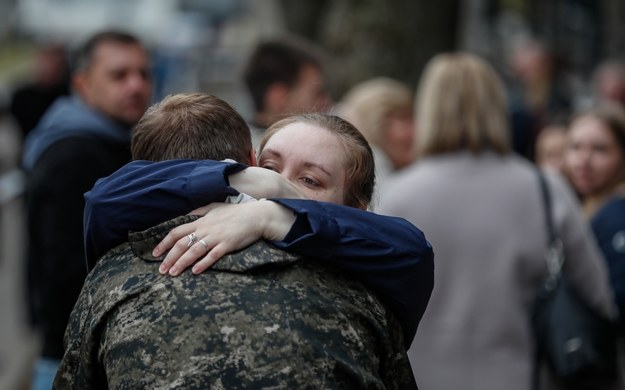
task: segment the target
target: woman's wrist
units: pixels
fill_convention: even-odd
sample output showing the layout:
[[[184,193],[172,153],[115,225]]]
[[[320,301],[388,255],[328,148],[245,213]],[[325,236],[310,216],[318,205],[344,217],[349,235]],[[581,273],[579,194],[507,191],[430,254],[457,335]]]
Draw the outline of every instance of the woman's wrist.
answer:
[[[281,241],[285,238],[296,220],[296,216],[293,211],[275,202],[264,199],[258,200],[258,206],[260,209],[261,223],[263,227],[263,238],[268,240]]]
[[[267,169],[256,167],[249,167],[244,170],[228,176],[230,186],[241,193],[245,193],[256,198],[268,198],[272,197],[281,198],[305,198],[299,192],[295,186],[276,172]]]

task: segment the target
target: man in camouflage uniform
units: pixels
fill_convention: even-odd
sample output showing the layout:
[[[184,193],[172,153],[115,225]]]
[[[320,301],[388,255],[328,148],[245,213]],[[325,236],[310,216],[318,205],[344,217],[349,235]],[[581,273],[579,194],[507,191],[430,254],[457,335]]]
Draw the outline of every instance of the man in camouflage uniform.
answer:
[[[225,256],[205,273],[198,275],[186,272],[175,278],[158,274],[158,264],[149,252],[172,228],[198,217],[182,216],[142,232],[131,234],[129,242],[116,248],[103,257],[89,275],[71,318],[67,331],[67,351],[55,383],[55,388],[91,389],[104,388],[160,389],[181,388],[187,389],[310,388],[352,388],[356,389],[415,388],[414,380],[405,351],[400,327],[376,297],[360,284],[310,261],[304,261],[260,241],[243,251]]]
[[[66,330],[66,351],[54,385],[56,389],[141,388],[229,389],[246,388],[417,388],[406,353],[402,327],[376,296],[359,282],[345,277],[319,262],[301,259],[261,241],[242,251],[225,256],[209,270],[199,275],[187,271],[176,277],[161,275],[158,270],[160,262],[151,255],[152,248],[173,228],[194,219],[198,216],[182,216],[143,231],[130,234],[127,242],[110,251],[99,259],[87,278]],[[245,125],[242,119],[226,104],[213,97],[212,103],[200,110],[205,112],[215,103],[226,106],[222,111]],[[229,138],[233,133],[225,127],[222,132]],[[217,113],[212,119],[224,126]]]

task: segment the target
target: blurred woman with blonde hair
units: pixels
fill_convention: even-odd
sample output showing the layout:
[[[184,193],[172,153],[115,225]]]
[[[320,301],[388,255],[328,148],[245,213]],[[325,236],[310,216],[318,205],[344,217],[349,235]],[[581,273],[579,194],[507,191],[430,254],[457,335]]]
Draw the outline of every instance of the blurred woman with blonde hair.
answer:
[[[471,54],[440,54],[431,60],[425,69],[419,88],[416,114],[418,119],[418,161],[398,176],[380,205],[379,212],[403,217],[421,226],[436,249],[435,287],[431,300],[409,352],[413,371],[423,389],[529,390],[531,386],[533,350],[533,338],[530,326],[530,307],[538,287],[547,272],[543,254],[547,251],[547,234],[543,204],[536,169],[527,161],[511,152],[504,90],[498,75],[485,61]],[[565,271],[584,298],[593,306],[607,314],[613,312],[606,270],[577,206],[574,196],[560,177],[547,173],[546,177],[553,200],[553,215],[558,234],[563,242],[566,256]]]
[[[376,169],[377,188],[378,194],[383,194],[389,178],[397,171],[411,164],[414,160],[414,137],[415,139],[413,108],[414,100],[413,94],[407,86],[396,80],[385,77],[377,77],[358,84],[348,91],[342,100],[340,106],[340,115],[358,128],[368,141],[374,153]]]

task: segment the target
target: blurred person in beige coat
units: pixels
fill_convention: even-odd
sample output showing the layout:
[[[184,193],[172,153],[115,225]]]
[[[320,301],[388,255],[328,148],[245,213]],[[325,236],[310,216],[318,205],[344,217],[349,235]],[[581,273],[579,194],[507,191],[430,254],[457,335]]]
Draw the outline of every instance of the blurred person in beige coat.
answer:
[[[530,307],[538,287],[546,273],[544,254],[548,246],[543,204],[534,165],[511,153],[503,88],[500,79],[487,63],[476,56],[460,53],[437,55],[426,67],[418,92],[417,102],[418,134],[418,162],[400,174],[390,187],[388,196],[383,199],[378,212],[403,217],[422,227],[436,250],[435,286],[430,303],[409,352],[413,371],[421,389],[506,390],[530,390],[533,356],[533,339],[530,327]],[[566,262],[563,268],[581,294],[591,305],[605,313],[614,313],[605,265],[582,217],[576,199],[561,177],[547,172],[547,179],[554,202],[553,209],[556,228],[565,246]],[[556,388],[551,382],[542,389]]]

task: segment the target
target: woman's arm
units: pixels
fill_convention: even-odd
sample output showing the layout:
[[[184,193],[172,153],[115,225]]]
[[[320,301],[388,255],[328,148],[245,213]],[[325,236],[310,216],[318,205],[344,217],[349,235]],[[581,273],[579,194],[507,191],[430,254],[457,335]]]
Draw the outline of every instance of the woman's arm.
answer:
[[[95,263],[105,252],[126,241],[128,231],[141,231],[172,218],[185,214],[213,202],[222,202],[229,196],[234,196],[243,193],[259,198],[276,196],[287,197],[301,197],[293,185],[275,172],[259,168],[246,166],[235,162],[204,160],[171,160],[161,162],[133,161],[106,178],[100,179],[85,196],[86,201],[84,213],[84,242],[88,268],[91,269]]]
[[[239,205],[215,206],[202,219],[175,228],[155,248],[153,255],[158,257],[171,248],[160,268],[161,272],[177,275],[200,258],[193,268],[194,273],[201,272],[225,254],[242,248],[262,237],[270,240],[277,247],[332,266],[345,275],[356,278],[379,295],[399,319],[403,326],[407,345],[411,342],[430,297],[433,286],[433,251],[422,232],[404,219],[380,215],[354,208],[316,201],[289,199],[272,199],[274,202],[254,202]],[[193,233],[195,237],[193,243],[189,235]]]
[[[403,324],[408,346],[429,299],[433,282],[433,251],[420,230],[403,219],[382,216],[353,208],[326,203],[292,199],[274,199],[295,214],[295,220],[284,239],[273,242],[277,246],[332,265],[347,275],[358,278],[385,300]],[[241,164],[211,161],[175,160],[156,163],[137,161],[130,163],[109,177],[100,180],[86,196],[87,204],[85,211],[85,243],[90,267],[107,251],[127,240],[128,231],[141,231],[169,219],[189,212],[210,202],[221,202],[228,196],[237,195],[238,191],[229,185],[228,178],[247,167]],[[256,220],[248,216],[246,220],[248,224]],[[263,170],[275,176],[275,172]]]
[[[295,215],[291,210],[276,203],[262,199],[236,204],[214,203],[204,208],[205,215],[195,221],[174,228],[168,234],[153,250],[152,255],[157,258],[165,254],[159,269],[161,273],[176,276],[193,264],[192,272],[198,274],[203,272],[226,254],[242,249],[261,239],[274,240],[283,240],[291,229],[296,219]]]

